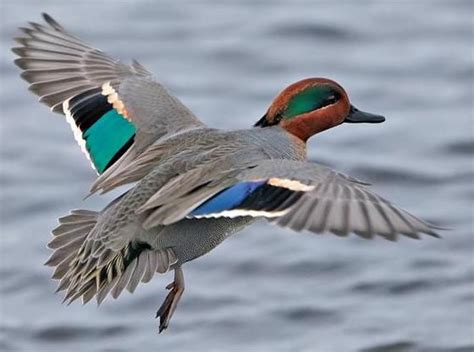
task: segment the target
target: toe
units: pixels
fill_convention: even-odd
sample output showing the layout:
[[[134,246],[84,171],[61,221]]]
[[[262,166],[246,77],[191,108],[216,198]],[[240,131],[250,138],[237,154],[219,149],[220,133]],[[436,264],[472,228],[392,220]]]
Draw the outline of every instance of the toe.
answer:
[[[166,320],[165,322],[164,320],[160,322],[159,331],[160,334],[163,330],[167,329],[168,325],[166,322]]]

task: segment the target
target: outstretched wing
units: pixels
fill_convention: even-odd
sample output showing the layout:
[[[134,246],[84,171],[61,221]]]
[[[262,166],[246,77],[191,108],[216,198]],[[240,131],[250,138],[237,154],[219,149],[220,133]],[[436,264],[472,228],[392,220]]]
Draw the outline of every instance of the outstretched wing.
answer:
[[[23,71],[21,76],[30,83],[30,90],[40,97],[39,101],[48,105],[53,112],[63,113],[70,124],[76,139],[98,173],[106,177],[122,166],[130,162],[147,147],[159,138],[185,130],[204,126],[178,99],[168,93],[164,87],[153,79],[150,73],[135,60],[131,66],[124,65],[101,51],[91,47],[69,33],[59,24],[47,14],[42,14],[46,24],[30,23],[30,27],[21,29],[25,36],[15,39],[22,46],[11,49],[20,57],[14,61]]]
[[[355,179],[332,170],[312,163],[286,160],[266,160],[258,163],[247,165],[241,169],[218,174],[207,179],[201,176],[202,183],[191,183],[192,187],[181,186],[185,178],[192,180],[192,171],[182,175],[183,179],[177,179],[164,187],[139,209],[139,213],[149,211],[148,219],[144,224],[151,226],[179,221],[182,218],[237,217],[242,216],[263,217],[269,219],[272,223],[298,231],[306,230],[315,233],[331,232],[340,236],[346,236],[352,232],[364,238],[371,238],[376,234],[395,241],[397,233],[418,239],[420,232],[437,237],[435,229],[441,229],[419,219],[382,198],[368,189],[366,184]]]

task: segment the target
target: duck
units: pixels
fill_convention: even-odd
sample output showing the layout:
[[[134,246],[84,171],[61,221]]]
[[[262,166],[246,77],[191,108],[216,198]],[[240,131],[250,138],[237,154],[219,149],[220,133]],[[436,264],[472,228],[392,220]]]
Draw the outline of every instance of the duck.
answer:
[[[345,123],[383,123],[383,116],[362,111],[353,106],[344,88],[333,80],[325,78],[306,78],[290,85],[279,93],[261,118],[252,126],[238,130],[221,130],[207,126],[161,84],[135,59],[129,66],[89,45],[69,32],[48,14],[43,14],[44,23],[32,23],[20,29],[22,36],[14,39],[19,45],[11,49],[18,57],[14,62],[21,70],[21,77],[29,83],[29,89],[54,112],[63,115],[71,128],[75,139],[97,173],[89,194],[108,192],[128,184],[127,190],[99,211],[77,209],[60,218],[48,246],[54,252],[44,265],[55,268],[51,278],[59,281],[58,290],[64,292],[64,302],[69,304],[80,297],[85,304],[95,297],[99,305],[108,297],[117,298],[125,289],[132,294],[139,284],[151,281],[156,273],[174,272],[174,280],[165,288],[170,291],[157,311],[160,333],[167,328],[185,289],[183,265],[209,252],[230,236],[260,219],[297,232],[330,233],[343,237],[353,234],[369,240],[379,236],[394,242],[400,234],[417,240],[422,235],[438,236],[438,227],[414,216],[373,192],[366,182],[307,160],[306,144],[312,136]]]

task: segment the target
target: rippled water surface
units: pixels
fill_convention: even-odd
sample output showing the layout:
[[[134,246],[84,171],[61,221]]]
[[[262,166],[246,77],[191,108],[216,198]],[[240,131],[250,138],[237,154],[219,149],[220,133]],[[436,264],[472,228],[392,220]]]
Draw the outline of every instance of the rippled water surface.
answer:
[[[101,2],[1,1],[0,110],[1,144],[0,351],[320,351],[474,351],[473,224],[473,41],[472,1],[415,1],[273,2],[171,2],[133,1]],[[114,195],[82,200],[95,176],[62,118],[36,102],[12,64],[11,39],[26,21],[38,21],[41,11],[47,11],[83,39],[124,60],[137,58],[208,124],[222,128],[250,127],[263,113],[274,95],[289,83],[309,76],[326,76],[337,80],[349,91],[355,106],[388,116],[383,125],[344,125],[310,140],[310,158],[373,183],[376,190],[421,217],[454,228],[438,240],[429,237],[419,241],[404,238],[396,243],[293,233],[261,222],[228,240],[211,253],[185,266],[187,290],[168,331],[158,336],[154,313],[166,293],[164,287],[172,278],[170,273],[140,287],[134,295],[127,294],[98,308],[94,304],[62,306],[49,270],[42,265],[49,254],[45,246],[58,217],[75,207],[101,209]]]

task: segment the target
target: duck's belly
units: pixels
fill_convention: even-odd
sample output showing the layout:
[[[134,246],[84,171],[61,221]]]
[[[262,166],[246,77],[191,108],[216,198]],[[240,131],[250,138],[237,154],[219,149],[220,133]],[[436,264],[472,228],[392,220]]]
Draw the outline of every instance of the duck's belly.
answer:
[[[171,225],[160,228],[153,247],[159,249],[172,247],[178,258],[177,266],[194,259],[207,253],[214,248],[229,236],[255,221],[255,218],[249,217],[241,217],[232,219],[228,218],[206,219],[185,219]]]

